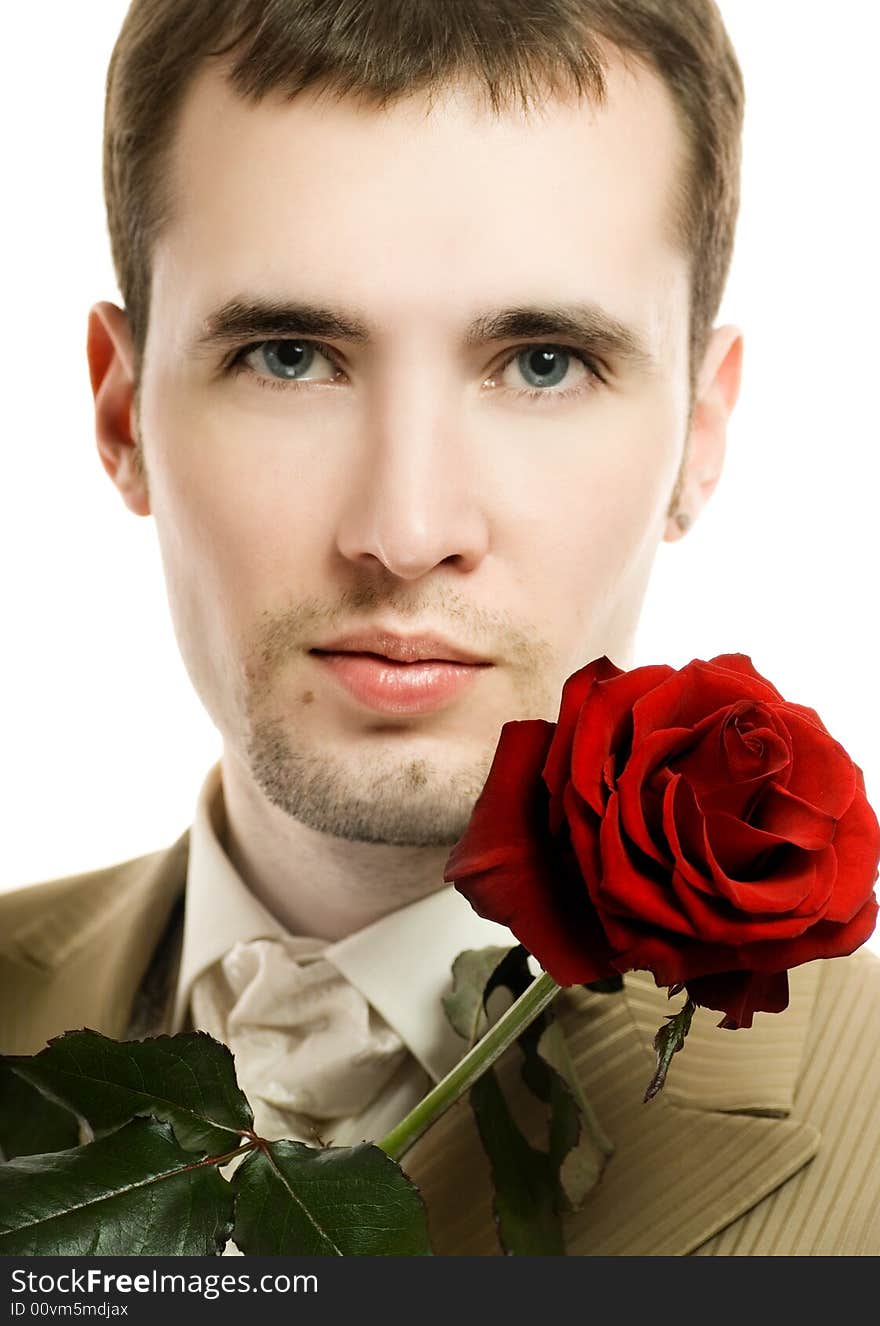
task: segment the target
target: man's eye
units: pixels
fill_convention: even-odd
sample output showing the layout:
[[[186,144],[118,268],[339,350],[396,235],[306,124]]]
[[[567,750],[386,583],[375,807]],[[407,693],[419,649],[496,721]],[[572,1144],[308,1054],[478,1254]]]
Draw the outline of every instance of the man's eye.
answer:
[[[518,395],[534,399],[540,396],[556,398],[578,395],[593,388],[604,380],[590,357],[576,348],[550,345],[533,345],[516,349],[487,381],[487,385],[499,386]],[[513,370],[506,381],[498,381],[509,369]]]
[[[290,338],[262,342],[243,347],[229,366],[229,372],[248,371],[254,375],[262,386],[282,386],[304,380],[311,381],[331,381],[338,375],[339,369],[326,348],[307,340]]]

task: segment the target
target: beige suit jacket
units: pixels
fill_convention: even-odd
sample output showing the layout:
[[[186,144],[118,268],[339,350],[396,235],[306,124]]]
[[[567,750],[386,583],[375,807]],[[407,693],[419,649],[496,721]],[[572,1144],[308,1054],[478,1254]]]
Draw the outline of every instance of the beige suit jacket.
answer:
[[[805,964],[791,972],[791,1005],[782,1015],[758,1015],[754,1028],[732,1033],[716,1029],[717,1015],[698,1009],[686,1046],[674,1059],[665,1091],[645,1106],[641,1097],[654,1065],[650,1039],[670,1008],[665,996],[643,972],[627,976],[623,993],[601,997],[577,987],[563,992],[555,1004],[567,1032],[578,1077],[615,1149],[600,1182],[565,1223],[569,1255],[880,1255],[880,959],[863,949],[849,958]],[[179,958],[189,830],[170,848],[97,871],[38,884],[0,895],[0,1052],[33,1053],[64,1030],[87,1026],[117,1038],[168,1031]],[[433,1246],[442,1255],[499,1255],[492,1214],[488,1168],[466,1100],[461,1100],[421,1139],[402,1161],[427,1202]],[[517,1114],[536,1146],[543,1140],[524,1090]],[[501,1061],[501,1074],[515,1084],[520,1054],[513,1046]]]

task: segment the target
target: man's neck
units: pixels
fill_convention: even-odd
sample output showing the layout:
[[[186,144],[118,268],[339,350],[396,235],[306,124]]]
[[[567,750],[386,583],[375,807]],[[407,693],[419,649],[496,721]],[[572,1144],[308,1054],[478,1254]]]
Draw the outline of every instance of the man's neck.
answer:
[[[452,846],[411,847],[347,840],[317,831],[288,815],[265,798],[235,761],[225,753],[221,763],[225,819],[217,828],[223,846],[246,886],[291,934],[307,935],[332,941],[343,938],[400,907],[445,887],[442,874]]]

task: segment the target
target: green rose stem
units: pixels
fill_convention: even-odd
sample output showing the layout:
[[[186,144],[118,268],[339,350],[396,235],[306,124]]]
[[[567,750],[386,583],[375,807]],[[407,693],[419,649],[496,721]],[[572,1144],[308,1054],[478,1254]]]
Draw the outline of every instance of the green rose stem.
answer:
[[[547,973],[542,973],[489,1029],[479,1041],[455,1066],[377,1145],[397,1162],[435,1121],[458,1100],[556,996],[561,988]]]

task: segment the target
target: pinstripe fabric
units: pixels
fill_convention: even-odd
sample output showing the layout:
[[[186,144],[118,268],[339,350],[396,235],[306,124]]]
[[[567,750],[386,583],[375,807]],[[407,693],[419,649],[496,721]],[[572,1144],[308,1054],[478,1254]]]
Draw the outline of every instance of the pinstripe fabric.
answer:
[[[821,1131],[822,1143],[813,1162],[770,1198],[755,1205],[745,1216],[699,1248],[699,1255],[831,1256],[848,1255],[880,1255],[880,961],[864,949],[850,958],[822,963],[816,1006],[796,1098],[796,1112]]]
[[[850,958],[808,964],[791,972],[791,1005],[782,1015],[759,1015],[750,1031],[724,1032],[715,1027],[719,1015],[698,1009],[685,1049],[674,1057],[666,1090],[646,1106],[641,1098],[652,1069],[651,1037],[671,1006],[645,973],[629,974],[623,994],[602,997],[578,988],[563,992],[554,1006],[564,1022],[577,1074],[616,1150],[581,1210],[565,1218],[570,1255],[880,1255],[880,959],[863,949]],[[168,990],[174,987],[179,938],[171,915],[185,885],[188,845],[186,832],[171,848],[121,865],[0,895],[0,1051],[31,1054],[66,1027],[89,1025],[112,1036],[167,1031]],[[500,1255],[493,1226],[488,1168],[467,1102],[457,1103],[408,1154],[403,1165],[426,1196],[435,1250],[444,1255]],[[517,1089],[520,1051],[512,1046],[497,1068],[510,1090],[515,1114],[533,1143],[542,1143],[540,1112],[529,1094]]]
[[[761,1113],[785,1118],[793,1109],[794,1091],[812,1016],[819,968],[809,965],[791,972],[789,1006],[782,1015],[757,1015],[753,1027],[741,1033],[720,1031],[717,1026],[722,1014],[701,1008],[696,1011],[685,1050],[677,1055],[663,1094],[666,1100],[696,1108],[749,1111],[758,1108]],[[676,1009],[683,1000],[669,1002],[660,998],[653,981],[646,973],[634,973],[627,979],[628,1002],[634,1025],[649,1054],[659,1015]]]

